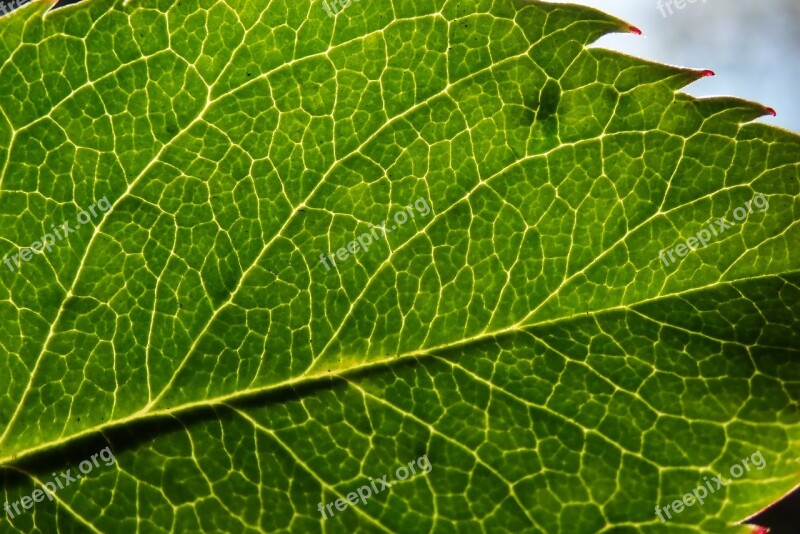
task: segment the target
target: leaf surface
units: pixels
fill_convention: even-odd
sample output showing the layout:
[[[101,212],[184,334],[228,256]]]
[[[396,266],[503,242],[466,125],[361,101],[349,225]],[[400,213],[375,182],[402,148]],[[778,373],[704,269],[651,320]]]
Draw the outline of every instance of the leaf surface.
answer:
[[[0,456],[9,503],[111,443],[117,460],[0,526],[8,531],[189,532],[310,531],[737,532],[733,524],[796,486],[800,422],[800,256],[797,249],[800,138],[752,121],[770,111],[761,105],[730,98],[696,99],[678,91],[705,73],[652,63],[588,46],[607,33],[629,31],[629,24],[588,8],[518,0],[417,2],[360,0],[330,19],[319,2],[175,2],[90,2],[44,14],[48,4],[37,1],[0,21],[0,244],[0,255],[12,257],[69,221],[75,229],[44,253],[0,268]],[[317,509],[425,455],[433,468],[326,519]],[[758,452],[766,462],[664,524],[653,513]],[[713,229],[708,245],[666,262],[663,252]]]

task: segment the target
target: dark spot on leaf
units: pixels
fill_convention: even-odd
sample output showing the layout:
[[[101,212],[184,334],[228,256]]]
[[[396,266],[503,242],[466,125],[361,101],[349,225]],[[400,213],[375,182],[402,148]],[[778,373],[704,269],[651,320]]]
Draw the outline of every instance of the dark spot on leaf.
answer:
[[[561,95],[561,88],[557,81],[549,79],[545,84],[540,93],[538,101],[536,120],[544,122],[556,115],[560,103]]]

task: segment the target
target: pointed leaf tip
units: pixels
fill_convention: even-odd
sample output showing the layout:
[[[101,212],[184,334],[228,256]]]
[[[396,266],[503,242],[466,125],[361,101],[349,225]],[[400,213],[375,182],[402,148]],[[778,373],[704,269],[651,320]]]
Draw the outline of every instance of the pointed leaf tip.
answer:
[[[629,28],[630,32],[640,36],[644,34],[643,33],[638,27],[631,25]]]
[[[701,73],[703,77],[711,77],[716,76],[716,73],[712,70],[705,69],[707,70],[702,70]]]
[[[740,522],[740,524],[752,525],[755,534],[785,534],[797,532],[796,525],[800,524],[800,484],[778,500],[755,514]]]
[[[777,116],[777,112],[774,108],[770,107],[767,107],[765,108],[767,113],[772,116],[775,117]]]

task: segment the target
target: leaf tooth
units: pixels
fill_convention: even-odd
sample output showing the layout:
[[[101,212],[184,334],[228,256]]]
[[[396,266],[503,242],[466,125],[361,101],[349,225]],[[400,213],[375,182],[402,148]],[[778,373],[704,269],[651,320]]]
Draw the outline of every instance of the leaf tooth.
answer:
[[[710,97],[706,98],[696,98],[697,109],[703,116],[708,117],[717,115],[721,118],[737,123],[750,122],[767,115],[776,116],[777,112],[772,108],[759,103],[754,102],[734,97]]]
[[[613,84],[618,91],[626,91],[639,86],[656,84],[667,87],[674,92],[703,78],[716,75],[713,70],[688,68],[666,64],[637,57],[617,51],[601,48],[590,48],[586,54],[599,64],[598,68],[608,74],[602,79],[606,83]],[[577,79],[580,74],[580,69],[584,68],[584,64],[575,64],[572,71]],[[589,80],[578,78],[581,84],[586,84]]]
[[[717,76],[716,72],[710,69],[681,69],[682,73],[681,75],[685,83],[680,87],[678,89],[689,85],[699,80],[707,78]]]
[[[628,29],[629,29],[630,33],[632,33],[639,36],[643,36],[643,34],[642,30],[637,27],[633,25],[630,25]]]
[[[642,30],[628,22],[591,7],[550,2],[536,1],[530,2],[529,7],[534,16],[542,16],[544,11],[547,17],[546,35],[551,35],[559,30],[568,30],[570,39],[579,40],[586,46],[606,35],[616,33],[630,33],[642,35]]]

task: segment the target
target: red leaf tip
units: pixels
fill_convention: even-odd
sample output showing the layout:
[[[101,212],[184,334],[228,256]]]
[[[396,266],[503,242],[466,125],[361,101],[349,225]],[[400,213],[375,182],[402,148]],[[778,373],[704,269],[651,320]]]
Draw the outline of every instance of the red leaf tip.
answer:
[[[770,107],[766,107],[765,109],[768,114],[774,117],[778,115],[776,110],[774,108]],[[757,532],[756,534],[765,534],[768,532],[766,531],[765,531],[762,533]]]
[[[710,70],[706,69],[708,70],[703,70],[701,71],[701,75],[704,77],[711,77],[716,76],[716,73],[712,70]]]
[[[769,534],[769,530],[763,527],[759,527],[753,531],[753,534]]]
[[[630,32],[640,36],[644,33],[637,27],[632,25],[628,27]]]

